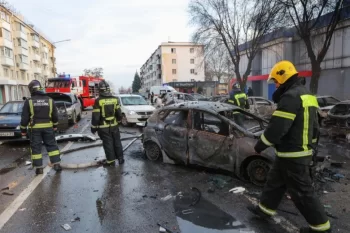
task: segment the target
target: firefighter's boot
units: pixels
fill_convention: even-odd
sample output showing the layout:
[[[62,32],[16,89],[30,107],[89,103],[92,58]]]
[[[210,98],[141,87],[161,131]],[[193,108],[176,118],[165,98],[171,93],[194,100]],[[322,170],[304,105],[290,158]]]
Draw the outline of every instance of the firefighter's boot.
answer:
[[[120,165],[124,164],[125,160],[122,158],[117,160],[119,161],[119,164]]]
[[[250,205],[246,208],[256,216],[262,218],[260,219],[268,220],[272,217],[271,216],[261,211],[262,210],[258,207],[260,206],[254,205]]]
[[[36,175],[38,175],[43,174],[43,168],[36,168]]]
[[[303,227],[302,229],[301,227],[299,232],[302,233],[331,233],[332,231],[331,229],[324,231],[317,231],[310,229],[312,228],[307,227]]]
[[[61,172],[62,170],[62,168],[60,164],[54,164],[53,169],[57,172]]]
[[[116,164],[114,160],[113,162],[110,163],[106,162],[103,164],[103,167],[115,167]]]

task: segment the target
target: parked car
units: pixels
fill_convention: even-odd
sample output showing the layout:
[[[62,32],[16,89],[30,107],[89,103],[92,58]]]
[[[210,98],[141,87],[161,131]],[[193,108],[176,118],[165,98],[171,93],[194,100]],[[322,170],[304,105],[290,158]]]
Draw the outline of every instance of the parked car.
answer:
[[[346,137],[346,138],[350,143],[350,100],[346,100],[348,101],[343,101],[338,103],[335,105],[329,110],[327,118],[322,122],[322,125],[327,128],[329,128],[328,132],[329,136],[341,136]]]
[[[317,100],[321,111],[325,112],[326,113],[331,109],[338,103],[341,102],[340,100],[332,96],[317,96]]]
[[[229,171],[241,178],[248,179],[253,183],[260,186],[264,184],[272,162],[275,156],[272,148],[267,149],[259,155],[254,151],[254,146],[260,136],[268,123],[266,120],[249,113],[235,106],[216,102],[205,102],[193,101],[170,105],[156,111],[147,121],[143,130],[143,143],[146,155],[148,159],[153,161],[162,160],[166,162],[190,165],[191,164],[211,168]],[[234,117],[235,113],[242,114],[244,119],[244,128],[239,126],[234,121]]]
[[[276,104],[271,101],[266,99],[262,97],[253,96],[249,96],[251,97],[248,97],[248,102],[250,106],[249,110],[248,111],[253,114],[263,118],[266,119],[270,119],[274,111],[276,110],[277,106]],[[226,97],[221,99],[219,102],[226,103],[228,103],[229,97],[230,96],[226,96]]]
[[[121,107],[121,109],[123,116],[122,122],[121,122],[123,126],[127,126],[133,123],[143,122],[147,120],[148,119],[150,115],[152,115],[155,110],[155,108],[154,107],[149,105],[144,98],[138,95],[126,94],[122,94],[117,96]]]
[[[177,103],[181,103],[187,101],[195,101],[196,99],[191,95],[186,93],[178,92],[167,92],[163,98],[163,103],[165,106],[171,104]]]
[[[81,103],[76,95],[72,93],[67,93],[54,92],[50,93],[45,93],[54,100],[56,104],[61,105],[65,105],[66,108],[69,121],[70,124],[74,124],[80,120],[82,115],[82,108]]]
[[[229,98],[228,95],[217,95],[209,97],[209,101],[216,102],[223,100],[221,99]]]
[[[190,95],[194,97],[195,100],[200,101],[209,101],[209,98],[201,94],[197,93],[191,93]]]
[[[5,104],[0,110],[0,140],[15,139],[21,138],[20,124],[22,111],[23,109],[24,101],[10,101]],[[64,105],[57,104],[58,112],[58,116],[59,120],[58,131],[62,131],[68,128],[68,120],[67,111]]]

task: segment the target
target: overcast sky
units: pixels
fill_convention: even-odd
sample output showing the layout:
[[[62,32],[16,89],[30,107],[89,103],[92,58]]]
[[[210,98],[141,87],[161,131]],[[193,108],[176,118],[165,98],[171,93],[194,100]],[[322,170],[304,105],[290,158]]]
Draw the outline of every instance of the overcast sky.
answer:
[[[154,51],[160,43],[168,41],[169,36],[171,41],[189,41],[191,37],[191,29],[187,9],[190,0],[64,0],[7,0],[21,13],[53,41],[71,39],[71,41],[56,44],[56,54],[58,72],[69,73],[74,76],[81,75],[85,68],[96,67],[102,67],[106,79],[111,81],[118,87],[122,86],[126,87],[131,85],[135,73]]]

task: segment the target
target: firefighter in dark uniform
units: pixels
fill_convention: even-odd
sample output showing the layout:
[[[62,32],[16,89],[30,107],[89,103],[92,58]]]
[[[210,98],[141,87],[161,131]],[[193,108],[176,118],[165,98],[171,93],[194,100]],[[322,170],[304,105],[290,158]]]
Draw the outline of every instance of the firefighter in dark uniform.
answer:
[[[39,80],[34,80],[29,83],[28,87],[31,94],[31,98],[25,100],[22,113],[20,126],[23,137],[27,135],[27,127],[31,131],[29,132],[32,164],[36,170],[36,174],[43,174],[42,145],[43,142],[49,155],[50,161],[55,171],[60,172],[62,169],[60,165],[61,160],[60,157],[60,152],[55,137],[55,131],[57,130],[58,120],[58,111],[52,99],[45,94]]]
[[[119,103],[118,102],[118,98],[113,96],[110,92],[109,84],[105,81],[101,81],[99,84],[99,96],[96,100],[93,108],[91,132],[94,134],[97,132],[103,143],[103,147],[106,155],[106,164],[103,166],[115,166],[115,160],[118,159],[119,164],[123,164],[124,162],[122,146],[120,138],[120,134],[118,124],[121,120],[122,116]]]
[[[228,103],[239,107],[242,108],[249,109],[249,105],[248,101],[247,96],[244,92],[241,91],[239,83],[235,83],[232,87],[232,89],[230,93],[230,97],[228,101]],[[244,127],[244,116],[238,112],[233,112],[234,115],[233,116],[236,123],[241,126]]]
[[[258,206],[251,206],[247,208],[257,215],[263,218],[268,218],[274,215],[285,193],[289,193],[295,205],[307,221],[310,226],[299,229],[301,233],[310,233],[331,232],[330,224],[323,207],[315,194],[312,184],[312,179],[311,168],[313,154],[312,145],[317,136],[314,129],[318,127],[317,116],[318,103],[316,97],[310,94],[310,93],[303,84],[303,80],[298,77],[298,73],[293,64],[288,61],[279,61],[272,69],[268,81],[274,81],[278,88],[274,94],[273,98],[278,104],[277,108],[272,117],[268,126],[257,143],[254,148],[257,153],[260,153],[267,148],[271,146],[275,148],[276,157],[272,168],[270,171]]]

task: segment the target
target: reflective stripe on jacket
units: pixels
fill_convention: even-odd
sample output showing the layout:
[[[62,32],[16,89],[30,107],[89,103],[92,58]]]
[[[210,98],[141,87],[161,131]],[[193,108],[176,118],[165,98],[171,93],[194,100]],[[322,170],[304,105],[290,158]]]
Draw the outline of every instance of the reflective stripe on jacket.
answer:
[[[95,100],[95,103],[93,108],[91,128],[106,128],[114,126],[117,126],[119,121],[121,120],[122,116],[119,103],[117,97],[111,96],[101,96]]]

